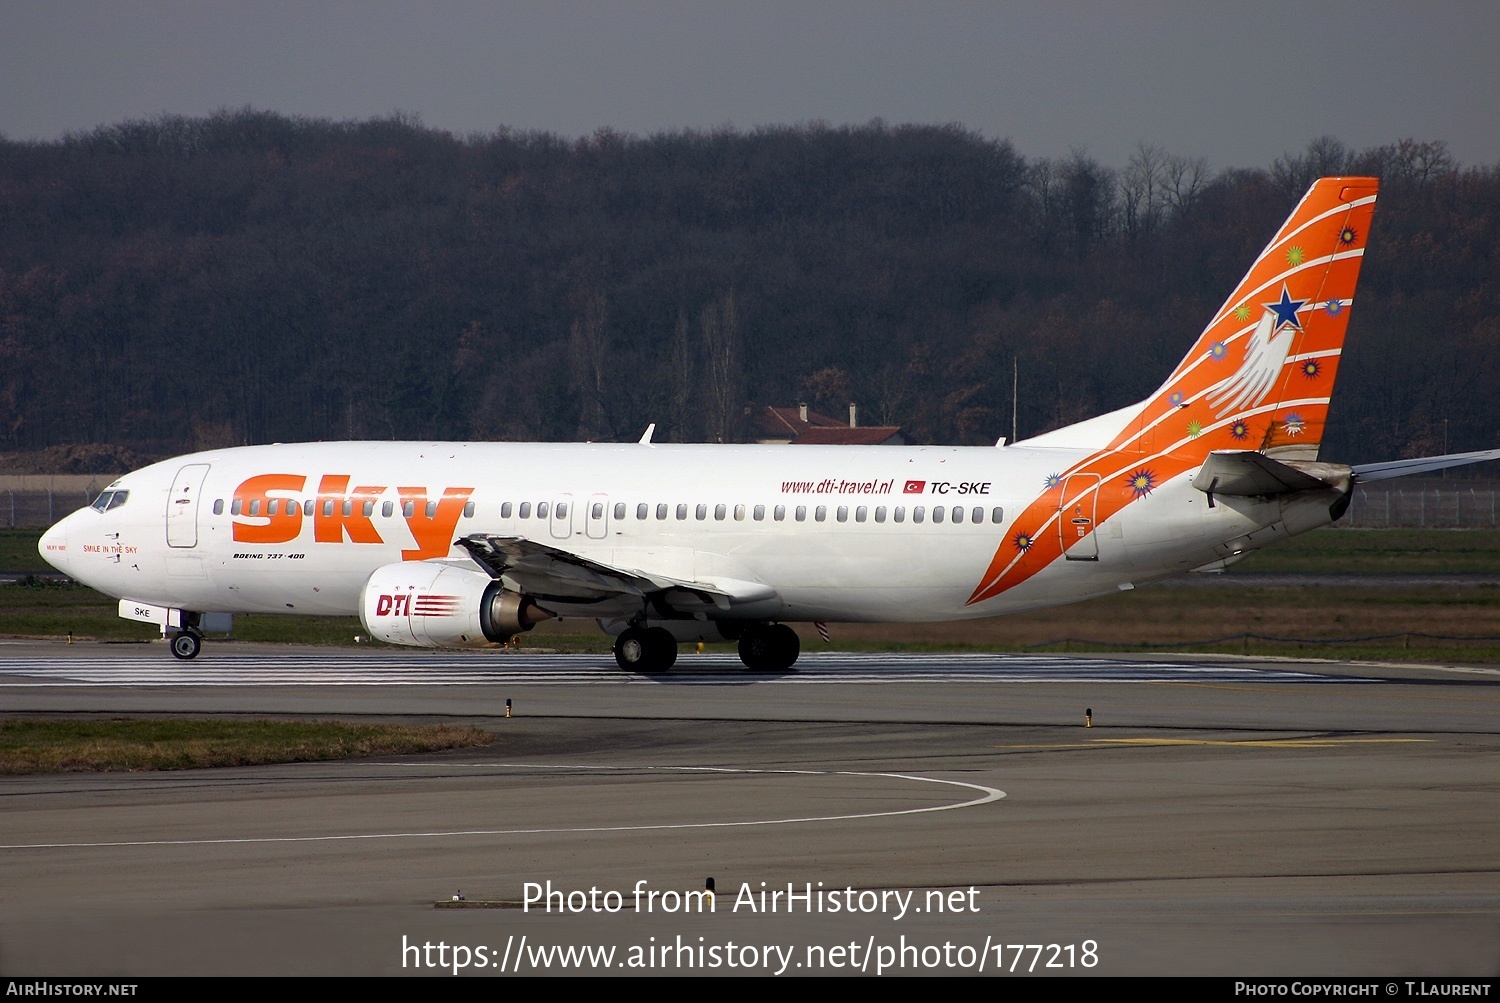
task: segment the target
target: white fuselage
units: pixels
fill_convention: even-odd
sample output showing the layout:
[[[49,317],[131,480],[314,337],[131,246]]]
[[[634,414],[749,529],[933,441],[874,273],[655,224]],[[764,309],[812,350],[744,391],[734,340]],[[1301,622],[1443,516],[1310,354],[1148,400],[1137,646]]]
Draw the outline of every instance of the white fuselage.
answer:
[[[1017,515],[1042,494],[1047,477],[1074,465],[1088,450],[1060,448],[716,446],[712,445],[337,442],[243,447],[182,456],[123,476],[108,489],[130,493],[109,510],[80,509],[47,532],[39,548],[49,562],[81,582],[120,599],[198,611],[353,615],[372,571],[399,560],[470,560],[453,541],[475,533],[532,539],[603,564],[741,591],[760,586],[767,599],[723,612],[724,617],[795,621],[929,621],[981,617],[1066,603],[1199,568],[1327,522],[1326,500],[1209,498],[1191,486],[1192,470],[1091,529],[1088,559],[1060,558],[1024,582],[982,602],[969,602],[997,551],[1011,545]],[[562,605],[562,615],[629,616],[629,609]],[[1070,533],[1068,520],[1055,516],[1031,533]]]

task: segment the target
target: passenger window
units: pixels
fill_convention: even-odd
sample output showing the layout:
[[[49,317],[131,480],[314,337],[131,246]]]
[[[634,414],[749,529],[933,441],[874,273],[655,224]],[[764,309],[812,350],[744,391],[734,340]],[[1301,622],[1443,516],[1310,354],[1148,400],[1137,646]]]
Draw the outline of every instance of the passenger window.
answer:
[[[242,511],[243,499],[236,498],[232,500],[230,511],[232,515],[240,515]]]
[[[521,503],[519,507],[519,518],[526,519],[531,517],[531,511],[532,507],[531,503],[527,502],[525,503]]]
[[[773,511],[773,517],[775,521],[784,521],[785,515],[785,505],[776,505]]]
[[[260,499],[254,499],[249,503],[248,516],[259,516],[260,506]]]
[[[303,504],[303,512],[304,516],[311,517],[314,511],[314,501],[311,499],[306,499]]]
[[[932,521],[936,524],[941,524],[944,520],[944,506],[939,505],[934,507],[932,513]]]
[[[346,517],[351,516],[353,511],[353,499],[344,499],[342,506],[342,514]],[[252,507],[254,507],[254,503],[252,501]]]
[[[821,505],[816,507],[814,514],[815,521],[820,522],[826,521],[827,507]]]
[[[715,520],[722,521],[726,515],[726,506],[721,503],[715,506],[714,513]]]
[[[866,521],[868,510],[867,506],[860,506],[856,508],[855,515],[856,522],[862,523]]]
[[[898,506],[894,508],[893,515],[893,521],[896,523],[902,523],[905,519],[905,510],[904,506]]]
[[[954,506],[952,510],[952,521],[956,524],[961,524],[964,519],[964,509],[960,506]]]
[[[698,521],[704,521],[707,517],[707,505],[699,503],[696,507],[695,512],[695,516]]]
[[[509,502],[503,502],[500,508],[500,514],[502,519],[509,519],[512,517],[513,509],[513,503]]]
[[[213,515],[222,515],[224,508],[223,499],[216,499],[213,506]]]
[[[548,518],[549,514],[549,502],[542,502],[537,504],[536,509],[537,518],[542,519]],[[558,518],[562,518],[566,515],[563,506],[559,504],[558,509]]]
[[[463,511],[463,516],[466,518],[472,518],[475,511],[475,504],[472,500],[465,504]]]
[[[745,517],[746,511],[744,504],[735,505],[734,514],[735,521],[743,521]]]
[[[596,502],[592,504],[591,511],[591,519],[598,520],[603,518],[604,510],[604,504]]]
[[[799,522],[805,521],[807,512],[806,506],[797,506],[795,510],[795,520]]]
[[[838,522],[846,522],[848,518],[848,506],[838,506],[836,512],[836,517]]]
[[[976,506],[972,508],[971,515],[971,522],[976,523],[982,523],[984,518],[984,512],[982,507]]]
[[[753,519],[756,521],[763,521],[765,516],[765,505],[755,505],[753,511]]]
[[[389,518],[393,515],[394,507],[392,501],[386,501],[382,503],[382,518]]]
[[[267,515],[274,516],[278,514],[279,505],[280,503],[279,499],[271,499],[268,504],[267,511]]]
[[[424,508],[425,517],[430,520],[436,516],[437,508],[437,501],[428,501]],[[364,514],[369,515],[368,511]]]
[[[886,514],[887,510],[883,505],[875,508],[874,517],[874,521],[877,523],[884,523],[886,519]]]
[[[676,520],[683,521],[688,518],[688,506],[684,503],[679,503],[676,507]]]
[[[362,515],[367,518],[373,515],[374,509],[374,500],[365,500],[362,505]],[[431,503],[429,503],[429,507],[436,507]]]
[[[914,506],[912,512],[912,522],[919,524],[924,521],[925,510],[925,506]]]
[[[1003,507],[994,507],[991,511],[991,521],[996,524],[999,524],[1003,522]]]
[[[659,503],[656,508],[655,515],[657,520],[664,520],[668,518],[668,514],[669,506],[665,503]]]

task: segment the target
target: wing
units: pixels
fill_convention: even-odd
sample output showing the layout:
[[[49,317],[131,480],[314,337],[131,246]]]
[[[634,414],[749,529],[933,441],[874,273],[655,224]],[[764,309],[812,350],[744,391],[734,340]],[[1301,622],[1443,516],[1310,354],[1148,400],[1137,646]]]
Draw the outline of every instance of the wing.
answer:
[[[566,550],[523,537],[476,534],[455,541],[495,578],[507,578],[528,595],[547,601],[588,604],[615,599],[634,599],[685,614],[713,611],[727,612],[736,607],[779,600],[775,590],[759,582],[718,577],[705,581],[684,580],[643,569],[616,566],[596,561]]]

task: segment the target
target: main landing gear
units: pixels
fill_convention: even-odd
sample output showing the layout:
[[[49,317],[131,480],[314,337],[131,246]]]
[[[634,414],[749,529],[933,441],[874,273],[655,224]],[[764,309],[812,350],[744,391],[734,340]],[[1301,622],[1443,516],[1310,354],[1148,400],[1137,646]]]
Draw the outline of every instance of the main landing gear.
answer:
[[[624,670],[646,673],[654,673],[666,671],[674,664],[677,656],[677,641],[670,631],[660,627],[630,626],[616,638],[613,651],[618,665]]]
[[[720,622],[721,632],[732,638],[731,628],[737,628],[739,657],[747,669],[754,671],[784,671],[792,667],[800,654],[800,640],[794,630],[785,624]],[[650,674],[663,672],[672,667],[677,657],[677,641],[672,632],[662,627],[651,627],[638,622],[628,627],[617,636],[613,650],[618,666],[627,671]]]
[[[781,671],[791,668],[800,654],[800,639],[792,628],[784,624],[754,624],[746,627],[738,642],[739,657],[748,669],[759,671]]]
[[[172,655],[178,659],[187,660],[195,658],[200,653],[202,642],[202,635],[194,629],[187,629],[172,635],[170,639],[170,647]]]

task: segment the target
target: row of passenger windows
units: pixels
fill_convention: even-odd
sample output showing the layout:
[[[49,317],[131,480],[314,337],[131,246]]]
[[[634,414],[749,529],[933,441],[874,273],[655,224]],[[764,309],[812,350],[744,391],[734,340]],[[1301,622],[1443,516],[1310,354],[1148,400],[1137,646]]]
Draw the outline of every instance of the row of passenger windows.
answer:
[[[929,509],[921,505],[910,508],[910,520],[915,523],[923,523],[930,517],[932,522],[975,523],[1003,523],[1003,507],[934,506]],[[638,521],[690,520],[707,521],[711,506],[702,503],[692,506],[686,503],[658,503],[654,505],[642,502],[634,505],[633,516]],[[832,508],[835,522],[848,522],[852,516],[854,522],[903,523],[909,518],[907,506],[841,506]],[[796,522],[807,521],[810,513],[814,522],[827,522],[830,506],[776,505],[769,510],[772,521],[783,522],[790,516]],[[549,518],[549,502],[501,504],[500,514],[503,519]],[[738,504],[731,507],[734,521],[744,521],[748,516],[754,521],[765,521],[768,513],[767,506]],[[613,520],[624,521],[631,513],[631,507],[624,502],[615,502],[612,511]],[[730,518],[731,506],[722,503],[712,506],[712,517],[716,522]],[[592,502],[588,517],[594,521],[603,520],[606,502]],[[567,519],[567,503],[560,502],[555,505],[555,518]]]
[[[250,500],[247,505],[242,499],[234,499],[229,508],[231,515],[263,516],[292,515],[300,504],[294,499],[270,499],[262,511],[262,501],[258,499]],[[337,507],[343,516],[353,516],[355,503],[353,499],[343,499],[341,506],[333,499],[323,499],[322,504],[322,515],[333,516]],[[401,514],[405,517],[415,516],[416,506],[415,501],[407,500],[402,503]],[[361,503],[360,512],[365,517],[373,516],[376,503],[372,500],[366,500]],[[300,503],[303,516],[313,516],[315,509],[315,500],[309,499]],[[438,505],[437,501],[427,501],[424,508],[425,517],[431,519],[436,516]],[[394,514],[395,508],[393,501],[386,501],[381,504],[381,516],[388,518]],[[224,511],[224,499],[216,499],[213,506],[213,513],[220,516]],[[476,505],[471,501],[464,505],[463,516],[473,517]]]
[[[928,506],[912,506],[909,513],[911,522],[921,524],[930,518],[933,523],[984,523],[1001,524],[1004,516],[1003,507]],[[696,505],[640,502],[633,507],[636,521],[669,521],[708,520],[711,506],[701,503]],[[864,523],[868,521],[904,523],[908,518],[907,506],[839,506],[833,508],[834,521]],[[503,503],[500,508],[501,519],[568,519],[568,502]],[[294,499],[269,499],[262,510],[262,500],[233,499],[229,510],[232,515],[263,516],[292,515],[300,504]],[[771,521],[806,521],[827,522],[830,506],[776,505],[769,510]],[[768,511],[767,505],[732,505],[733,520],[766,521]],[[333,517],[337,508],[345,518],[354,514],[355,500],[322,500],[322,516]],[[723,502],[712,506],[712,520],[723,521],[730,517],[731,507]],[[613,503],[612,517],[621,522],[631,514],[631,507],[623,502]],[[594,522],[605,518],[605,502],[592,502],[589,515]],[[359,504],[362,517],[374,516],[376,502],[367,499]],[[401,516],[414,517],[417,503],[408,500],[401,504]],[[396,510],[393,501],[384,501],[380,507],[380,516],[390,518]],[[423,512],[429,520],[437,515],[438,502],[427,501]],[[315,500],[300,502],[302,516],[314,515]],[[472,500],[464,505],[463,516],[473,518],[476,509]],[[214,500],[214,515],[224,514],[224,499]]]

